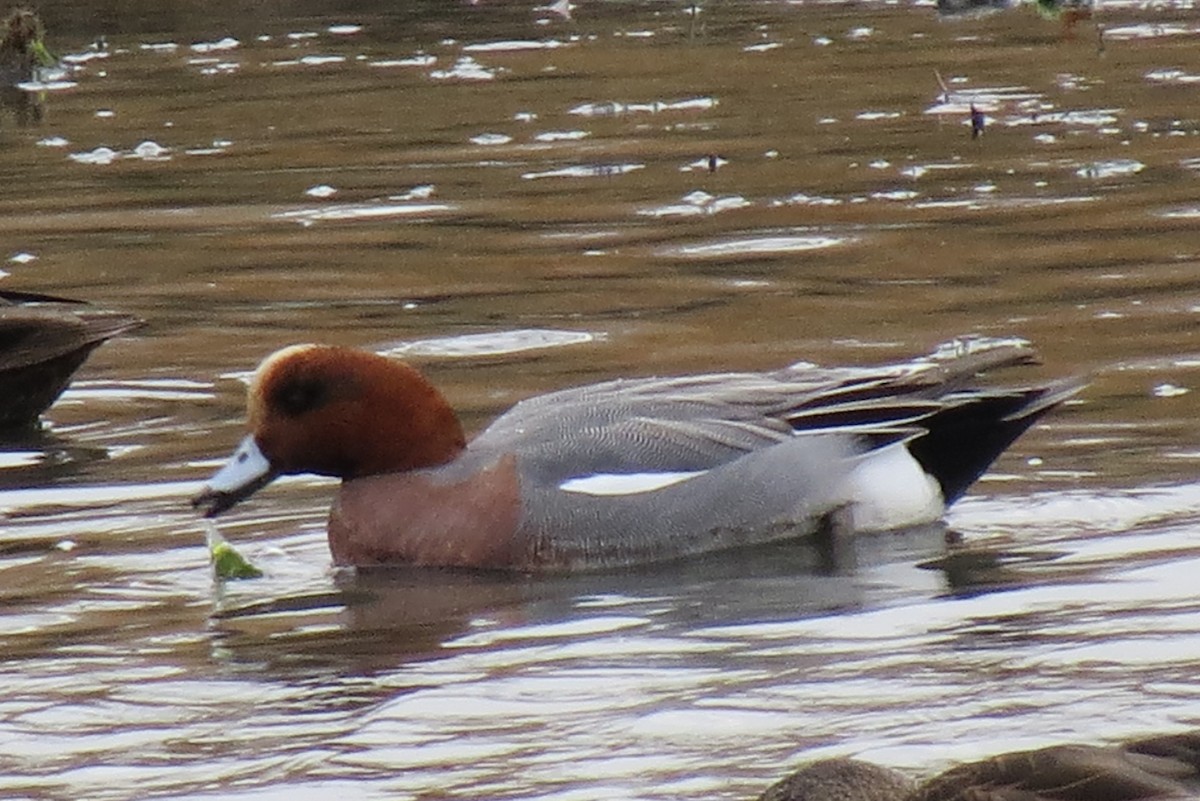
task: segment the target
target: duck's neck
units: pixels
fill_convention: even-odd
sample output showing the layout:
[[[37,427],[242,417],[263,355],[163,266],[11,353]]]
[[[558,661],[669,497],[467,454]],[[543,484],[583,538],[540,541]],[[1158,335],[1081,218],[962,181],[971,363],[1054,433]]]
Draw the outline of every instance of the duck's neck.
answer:
[[[465,448],[466,440],[460,421],[444,396],[415,369],[400,362],[388,360],[386,379],[382,378],[371,390],[364,410],[367,415],[362,427],[367,438],[360,458],[356,460],[347,478],[428,468],[446,464],[457,458]]]

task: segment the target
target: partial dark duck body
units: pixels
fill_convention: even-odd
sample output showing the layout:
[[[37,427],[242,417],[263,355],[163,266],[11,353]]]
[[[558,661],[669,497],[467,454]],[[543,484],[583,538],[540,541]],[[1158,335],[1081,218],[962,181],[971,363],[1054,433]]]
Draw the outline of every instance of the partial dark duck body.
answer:
[[[144,325],[143,321],[131,315],[96,309],[81,301],[40,294],[0,290],[0,431],[12,431],[34,426],[40,416],[65,390],[74,374],[93,350],[106,340]]]
[[[813,762],[767,789],[757,801],[1151,801],[1200,798],[1200,730],[1135,740],[1114,748],[1072,744],[1004,754],[952,768],[918,785],[897,771],[854,759],[837,758]]]

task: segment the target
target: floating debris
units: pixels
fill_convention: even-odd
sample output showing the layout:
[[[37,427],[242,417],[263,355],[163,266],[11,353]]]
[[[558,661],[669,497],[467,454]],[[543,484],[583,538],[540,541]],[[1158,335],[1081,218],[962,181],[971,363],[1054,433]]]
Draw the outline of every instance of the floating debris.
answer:
[[[215,525],[210,521],[206,521],[205,529],[207,545],[209,550],[214,576],[219,580],[239,580],[259,578],[263,575],[262,571],[247,560],[220,534]]]
[[[728,160],[717,154],[710,154],[680,167],[680,172],[706,171],[714,174],[718,169],[729,163]]]
[[[984,113],[976,107],[974,103],[970,103],[970,114],[971,136],[973,140],[979,138],[984,132],[986,121]]]

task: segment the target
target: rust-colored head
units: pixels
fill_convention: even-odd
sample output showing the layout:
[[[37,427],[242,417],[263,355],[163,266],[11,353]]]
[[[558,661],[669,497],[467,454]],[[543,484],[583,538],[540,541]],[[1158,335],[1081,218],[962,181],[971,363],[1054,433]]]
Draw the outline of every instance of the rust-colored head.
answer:
[[[333,346],[299,345],[281,349],[264,360],[255,373],[248,394],[248,422],[251,433],[266,459],[280,473],[316,473],[345,479],[436,466],[453,460],[466,445],[458,418],[438,390],[410,365],[372,353]]]
[[[309,344],[287,347],[267,357],[256,370],[248,392],[248,422],[250,433],[226,466],[212,477],[193,503],[212,517],[253,493],[280,474],[313,473],[346,479],[432,467],[453,461],[466,446],[461,424],[443,396],[417,370],[397,360],[354,349]]]

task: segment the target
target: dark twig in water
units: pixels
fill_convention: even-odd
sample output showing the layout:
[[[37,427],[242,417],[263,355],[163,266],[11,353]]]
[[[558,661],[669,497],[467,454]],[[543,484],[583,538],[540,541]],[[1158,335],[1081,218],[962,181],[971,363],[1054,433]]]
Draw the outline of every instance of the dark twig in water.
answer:
[[[984,113],[978,109],[972,102],[970,105],[970,120],[972,132],[972,139],[978,139],[983,133],[985,128],[986,120]]]

